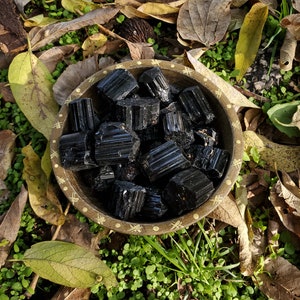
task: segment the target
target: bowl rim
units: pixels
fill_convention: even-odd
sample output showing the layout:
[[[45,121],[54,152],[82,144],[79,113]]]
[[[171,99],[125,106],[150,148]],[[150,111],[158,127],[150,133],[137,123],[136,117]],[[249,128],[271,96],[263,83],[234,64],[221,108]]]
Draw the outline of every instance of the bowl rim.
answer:
[[[154,235],[173,232],[195,223],[208,215],[214,210],[229,193],[237,178],[242,164],[243,148],[243,141],[241,125],[234,106],[230,101],[225,93],[211,80],[203,74],[183,65],[171,62],[152,59],[144,59],[146,60],[128,61],[112,65],[100,70],[83,81],[70,95],[58,113],[56,120],[53,127],[50,139],[50,156],[54,174],[60,188],[71,203],[78,210],[84,215],[97,223],[112,230],[127,234],[144,235]],[[73,172],[63,168],[60,164],[59,152],[58,149],[59,139],[63,125],[67,118],[67,104],[73,100],[80,97],[94,84],[110,72],[116,69],[122,68],[126,69],[149,68],[155,66],[170,70],[182,75],[190,77],[204,87],[211,91],[229,118],[233,141],[233,152],[227,172],[224,178],[210,199],[196,209],[181,216],[172,219],[161,221],[155,223],[147,222],[135,222],[120,220],[99,210],[97,206],[87,200],[87,195],[79,195],[80,186],[69,180],[73,177]]]

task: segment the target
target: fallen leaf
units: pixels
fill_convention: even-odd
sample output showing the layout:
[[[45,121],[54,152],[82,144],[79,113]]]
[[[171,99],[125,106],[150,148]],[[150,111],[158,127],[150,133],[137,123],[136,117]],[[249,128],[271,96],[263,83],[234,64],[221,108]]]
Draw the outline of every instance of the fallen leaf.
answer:
[[[244,148],[246,152],[250,148],[255,147],[259,154],[261,159],[267,163],[264,169],[273,171],[278,170],[287,172],[291,172],[295,170],[300,168],[300,146],[291,146],[278,144],[271,141],[263,136],[258,134],[253,131],[243,131],[244,141]],[[276,162],[276,167],[274,166]]]
[[[296,13],[298,14],[291,14],[285,17],[281,20],[280,24],[283,28],[287,28],[287,29],[298,42],[300,39],[300,25],[299,27],[300,21],[300,13]]]
[[[15,152],[14,154],[16,135],[10,130],[1,130],[0,133],[0,180],[4,180],[7,176],[7,172],[10,167],[11,167],[11,163],[13,159]]]
[[[62,226],[58,234],[57,239],[59,240],[76,244],[90,250],[95,253],[97,252],[99,239],[103,237],[108,233],[106,229],[103,230],[103,236],[102,234],[98,236],[91,233],[88,223],[84,223],[79,221],[74,214],[67,214],[65,222]]]
[[[245,4],[248,0],[232,0],[231,5],[235,7],[240,7]]]
[[[30,145],[23,147],[22,149],[22,153],[24,156],[23,162],[24,164],[23,174],[23,178],[26,182],[28,187],[29,199],[30,204],[33,210],[37,216],[50,223],[56,225],[61,225],[65,222],[65,217],[62,211],[62,208],[60,203],[53,192],[52,187],[48,182],[47,176],[44,172],[41,167],[41,161]]]
[[[248,130],[256,131],[256,130],[260,124],[264,121],[265,118],[263,113],[261,109],[259,109],[251,108],[246,111],[244,115],[244,119],[245,129]]]
[[[63,105],[68,97],[75,89],[75,88],[87,78],[103,68],[113,64],[114,62],[112,58],[108,57],[101,58],[98,63],[98,57],[96,56],[78,62],[67,67],[65,71],[59,77],[53,87],[54,95],[55,99],[59,105]]]
[[[10,65],[8,73],[8,78],[13,95],[19,107],[34,128],[43,134],[48,139],[49,139],[56,117],[59,108],[53,97],[51,75],[45,65],[34,55],[30,52],[26,52],[19,54],[15,57]]]
[[[50,155],[50,143],[48,142],[45,150],[43,155],[41,159],[41,168],[44,173],[45,174],[48,181],[50,180],[50,176],[52,172],[52,167]]]
[[[138,1],[134,0],[115,0],[114,3],[119,6],[128,6],[139,7],[142,3]]]
[[[282,172],[282,181],[279,176],[279,179],[275,185],[275,189],[278,195],[283,198],[288,205],[295,210],[295,212],[291,212],[299,217],[300,217],[300,189],[286,172]]]
[[[82,16],[72,20],[49,25],[41,28],[36,27],[32,29],[29,33],[29,37],[32,51],[38,50],[40,48],[60,38],[64,34],[70,31],[74,31],[82,28],[88,26],[96,24],[105,24],[118,13],[119,9],[117,8],[100,8],[92,11]]]
[[[300,2],[297,0],[293,0],[291,1],[292,3],[293,8],[299,12],[300,10]]]
[[[231,9],[231,18],[230,23],[228,27],[228,31],[230,32],[241,28],[242,25],[245,18],[247,11],[244,9],[236,8],[234,9],[235,8]]]
[[[5,203],[9,198],[10,192],[7,187],[5,183],[1,178],[0,180],[0,204]],[[3,216],[0,216],[0,223],[1,221],[1,217]]]
[[[8,102],[15,103],[15,100],[12,93],[8,83],[2,82],[0,82],[0,93],[2,96],[2,98],[4,102]],[[1,66],[0,68],[1,70]]]
[[[101,33],[97,33],[87,37],[83,43],[82,46],[83,51],[83,55],[86,59],[86,57],[94,55],[95,51],[101,47],[107,42],[107,37],[103,34]]]
[[[210,80],[213,84],[213,86],[209,86],[210,84],[208,81],[208,89],[213,90],[215,85],[216,86],[224,93],[228,100],[228,101],[234,105],[245,107],[248,107],[259,108],[259,107],[250,101],[242,94],[234,88],[234,87],[210,70],[203,64],[192,56],[190,52],[187,52],[186,55],[189,62],[195,70],[202,74],[205,78],[210,78]]]
[[[62,0],[60,4],[64,7],[63,8],[73,13],[84,12],[88,9],[91,10],[93,10],[101,8],[104,5],[100,4],[97,4],[91,1],[87,0]]]
[[[179,8],[163,3],[150,2],[146,2],[137,8],[137,10],[147,15],[170,24],[174,24],[176,23],[177,15],[179,11]]]
[[[300,237],[300,217],[293,214],[289,206],[286,202],[285,199],[278,194],[275,186],[273,186],[270,192],[270,200],[276,211],[281,221],[286,228],[294,233],[299,237]]]
[[[209,47],[221,40],[224,36],[230,23],[230,6],[231,0],[226,0],[222,1],[216,0],[189,0],[183,4],[179,11],[177,22],[177,30],[182,39],[197,41]]]
[[[90,288],[83,289],[77,288],[73,288],[62,286],[61,286],[55,294],[50,300],[90,300],[91,290]]]
[[[27,190],[22,186],[19,194],[16,199],[15,199],[6,213],[0,225],[0,267],[4,265],[9,254],[12,245],[17,238],[20,226],[21,218],[27,199],[28,195]]]
[[[298,268],[290,263],[289,261],[282,257],[279,256],[275,259],[266,259],[264,263],[264,273],[259,274],[259,282],[264,283],[259,285],[260,290],[270,299],[299,300],[300,298],[300,272]]]
[[[36,55],[40,60],[48,69],[51,73],[56,69],[57,63],[63,60],[65,60],[71,56],[77,51],[81,48],[78,44],[70,44],[68,45],[60,46],[56,46],[44,51],[37,53],[36,54]]]
[[[27,27],[37,27],[35,26],[41,27],[52,24],[59,22],[59,20],[54,18],[46,17],[42,14],[40,14],[35,16],[34,16],[25,20],[24,22],[24,26]]]
[[[133,43],[129,41],[126,41],[126,43],[129,49],[132,60],[147,59],[153,59],[155,54],[154,50],[151,44],[145,43]]]
[[[240,30],[239,36],[236,48],[235,55],[235,70],[239,70],[239,74],[236,77],[237,81],[241,80],[248,69],[254,61],[261,41],[262,35],[262,31],[268,15],[268,7],[261,3],[257,3],[252,6],[250,10],[245,17],[244,21]]]
[[[126,16],[128,18],[136,18],[134,17],[145,19],[150,17],[148,15],[141,12],[134,7],[133,6],[125,5],[120,8],[120,12]]]
[[[37,274],[41,277],[58,284],[70,287],[83,288],[87,288],[101,282],[108,288],[116,286],[117,282],[113,273],[104,262],[103,262],[91,252],[80,246],[70,243],[59,241],[46,241],[34,244],[31,248],[25,251],[23,259],[24,263],[28,266]]]
[[[14,0],[14,2],[17,6],[18,10],[23,14],[24,14],[24,7],[32,0]]]
[[[284,41],[280,49],[280,57],[279,62],[281,70],[286,71],[287,71],[291,70],[293,65],[293,61],[295,57],[297,45],[297,41],[293,35],[288,31],[286,31]]]
[[[276,128],[290,137],[300,137],[300,101],[295,101],[287,103],[281,104],[277,104],[270,108],[267,113],[271,121]]]

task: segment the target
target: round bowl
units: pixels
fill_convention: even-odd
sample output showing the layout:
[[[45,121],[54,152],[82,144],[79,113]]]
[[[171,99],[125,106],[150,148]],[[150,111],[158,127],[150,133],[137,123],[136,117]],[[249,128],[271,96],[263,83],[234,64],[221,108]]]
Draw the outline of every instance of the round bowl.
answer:
[[[201,74],[185,66],[165,61],[153,60],[140,60],[138,61],[130,61],[113,65],[99,71],[87,79],[75,89],[60,110],[56,121],[54,125],[50,142],[52,166],[58,183],[61,189],[69,200],[81,213],[95,222],[113,230],[126,234],[145,235],[153,235],[173,232],[190,225],[198,221],[206,216],[214,210],[229,193],[239,173],[242,161],[243,147],[242,132],[236,112],[226,95],[213,81]],[[75,99],[85,97],[95,98],[97,82],[103,78],[111,71],[118,68],[124,68],[131,72],[136,78],[144,71],[154,66],[159,66],[169,83],[176,83],[177,86],[184,87],[195,85],[199,85],[208,98],[217,120],[216,126],[222,139],[222,148],[230,152],[230,157],[226,171],[221,182],[211,197],[203,204],[199,207],[183,215],[166,220],[153,223],[149,222],[134,222],[121,220],[116,218],[99,206],[99,200],[92,196],[88,189],[79,178],[77,173],[63,168],[60,163],[59,152],[59,140],[61,135],[66,132],[68,113],[68,103]]]

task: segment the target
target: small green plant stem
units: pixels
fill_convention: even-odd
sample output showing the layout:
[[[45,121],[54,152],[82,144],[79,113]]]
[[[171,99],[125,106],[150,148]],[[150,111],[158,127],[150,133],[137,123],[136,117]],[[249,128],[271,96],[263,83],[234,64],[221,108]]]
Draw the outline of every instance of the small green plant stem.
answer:
[[[28,299],[30,299],[33,295],[37,285],[39,277],[40,276],[36,274],[35,273],[28,289],[24,294],[27,298]],[[62,225],[58,225],[51,239],[52,240],[56,240],[57,237],[61,229]],[[64,212],[65,217],[68,213],[70,208],[70,202],[69,202]],[[32,293],[28,291],[33,291],[33,293]]]

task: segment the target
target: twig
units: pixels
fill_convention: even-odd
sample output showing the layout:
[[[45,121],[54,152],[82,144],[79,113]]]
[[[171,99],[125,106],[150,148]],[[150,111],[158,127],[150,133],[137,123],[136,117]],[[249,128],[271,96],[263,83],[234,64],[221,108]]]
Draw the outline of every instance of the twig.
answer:
[[[259,95],[248,90],[243,89],[240,87],[236,85],[234,85],[234,88],[238,90],[241,93],[247,97],[252,97],[256,100],[262,102],[270,102],[270,99],[267,98]]]
[[[36,288],[38,282],[39,276],[38,274],[34,274],[34,275],[29,287],[34,292]],[[52,240],[56,240],[57,236],[58,236],[59,232],[61,229],[62,225],[58,225],[51,239]],[[28,300],[29,299],[33,296],[34,293],[29,293],[31,292],[27,291],[24,294]],[[67,215],[70,208],[70,204],[69,202],[64,212],[65,217]]]

